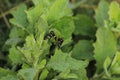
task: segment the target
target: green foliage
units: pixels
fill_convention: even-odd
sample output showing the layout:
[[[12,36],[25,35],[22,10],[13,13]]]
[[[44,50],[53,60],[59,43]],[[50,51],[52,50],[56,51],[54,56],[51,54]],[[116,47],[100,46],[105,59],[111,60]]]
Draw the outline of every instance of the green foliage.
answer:
[[[65,79],[69,77],[70,78],[74,78],[78,80],[83,80],[81,79],[85,78],[85,80],[87,80],[87,77],[85,77],[85,72],[84,68],[87,67],[88,62],[86,61],[80,61],[73,58],[68,54],[64,53],[59,50],[56,50],[55,53],[55,55],[51,57],[50,61],[47,65],[48,68],[51,68],[60,72],[63,72],[59,75],[58,76],[57,78],[60,78]],[[78,77],[75,77],[76,76]]]
[[[16,46],[12,46],[9,51],[10,52],[9,57],[13,63],[15,66],[15,64],[19,64],[23,62],[22,61],[21,57],[22,57],[21,53],[14,47]]]
[[[86,40],[82,40],[78,42],[73,49],[72,54],[71,56],[76,59],[81,60],[82,59],[86,59],[93,60],[93,49],[92,42]]]
[[[35,23],[39,18],[42,13],[43,7],[42,2],[40,3],[36,6],[31,9],[30,9],[27,11],[26,11],[28,22],[29,20],[30,24],[35,24]],[[33,16],[34,16],[34,17],[33,18]]]
[[[64,40],[64,41],[63,45],[68,44],[70,42],[71,42],[72,35],[71,37],[73,30],[74,32],[74,25],[73,21],[71,17],[65,17],[57,21],[51,26],[51,30],[54,29],[52,30],[57,29],[58,30],[58,35],[57,32],[57,31],[55,31],[57,35],[57,36],[59,36],[63,38]]]
[[[93,0],[86,2],[87,6],[82,5],[84,1],[76,0],[81,5],[79,6],[73,3],[69,3],[69,0],[32,0],[31,5],[27,6],[26,4],[22,4],[10,14],[14,17],[10,19],[10,23],[12,24],[12,28],[10,29],[9,38],[5,43],[3,47],[6,48],[7,56],[3,55],[2,55],[0,50],[0,61],[4,60],[4,66],[0,68],[0,80],[56,80],[112,80],[119,80],[120,70],[120,52],[119,48],[120,44],[119,45],[120,31],[120,8],[118,3],[114,1],[110,3],[104,0],[98,1],[100,0]],[[91,5],[95,5],[95,14],[93,14],[94,9],[91,10]],[[4,44],[1,37],[0,44]],[[62,38],[63,42],[58,39]],[[97,3],[99,2],[98,6],[96,9]],[[70,9],[73,5],[74,9]],[[54,34],[50,33],[53,30]],[[4,56],[5,59],[1,57]],[[1,67],[1,61],[0,64]],[[1,34],[1,29],[0,32]]]
[[[68,0],[56,0],[53,5],[50,7],[50,11],[49,11],[48,17],[47,19],[49,24],[54,21],[59,19],[67,15],[68,16],[68,13],[69,11],[67,10],[67,12],[65,11],[62,12],[62,10],[65,10],[67,8]],[[68,9],[69,9],[69,8]]]
[[[7,79],[12,80],[18,80],[16,73],[8,69],[6,69],[0,68],[0,80],[9,80]]]
[[[1,78],[0,80],[20,80],[16,77],[18,76],[12,75],[8,75],[6,76]]]
[[[106,72],[107,76],[111,77],[113,75],[119,75],[120,73],[119,71],[120,67],[119,68],[120,64],[120,53],[118,51],[114,57],[114,59],[110,59],[109,56],[105,61],[104,65],[105,65],[104,69]],[[108,67],[109,67],[109,68],[108,69]],[[115,77],[114,76],[114,78],[115,78]]]
[[[104,79],[111,80],[118,80],[120,77],[116,75],[120,75],[119,70],[119,68],[117,62],[119,63],[119,60],[117,59],[119,56],[119,52],[117,48],[118,45],[119,47],[119,44],[117,44],[117,39],[119,39],[119,14],[120,16],[119,9],[119,5],[118,3],[114,1],[115,2],[111,2],[110,5],[106,2],[105,2],[100,3],[101,6],[97,9],[101,8],[105,13],[102,12],[102,14],[105,14],[100,16],[99,15],[99,19],[96,17],[96,21],[97,21],[100,19],[104,20],[104,22],[98,23],[97,24],[99,28],[98,29],[96,33],[96,35],[97,39],[95,43],[93,44],[95,49],[94,51],[95,55],[94,56],[96,61],[97,73],[98,74],[100,74],[101,80],[103,79],[104,80]],[[99,14],[97,12],[98,12],[100,11],[97,11],[96,14],[97,15]],[[104,7],[106,8],[102,8],[103,5],[105,5]],[[97,77],[97,76],[98,75],[94,76]],[[117,63],[117,67],[116,65]],[[104,71],[103,69],[104,67]],[[103,27],[100,27],[101,26]]]
[[[99,28],[96,34],[97,40],[95,44],[94,42],[94,46],[95,50],[94,51],[95,55],[94,56],[97,62],[96,67],[97,65],[97,71],[98,73],[102,70],[103,66],[103,64],[106,58],[108,57],[113,58],[113,57],[117,50],[116,46],[116,42],[115,38],[113,34],[109,29],[105,28]]]
[[[95,35],[95,30],[94,23],[92,19],[85,15],[79,15],[81,14],[75,16],[75,18],[74,23],[75,21],[75,27],[76,25],[75,29],[74,34],[79,35],[81,35],[93,37],[94,33]]]
[[[109,9],[109,5],[108,2],[107,2],[104,0],[102,0],[99,4],[97,9],[95,10],[96,14],[95,15],[96,23],[97,27],[104,27],[104,24],[107,19],[108,21],[109,16],[108,13]]]
[[[53,70],[63,71],[68,69],[69,67],[69,69],[78,70],[79,68],[83,68],[87,66],[87,63],[83,61],[79,61],[72,58],[71,58],[69,54],[63,53],[59,50],[56,50],[55,53],[55,55],[51,57],[50,61],[47,66],[48,67],[55,69]],[[57,63],[57,64],[56,65],[56,63]],[[81,66],[81,64],[82,64],[82,65]]]
[[[19,71],[18,76],[21,78],[19,79],[29,80],[33,80],[35,75],[35,69],[33,68],[26,68],[28,69],[23,69]]]
[[[25,4],[21,5],[17,10],[18,11],[13,11],[12,13],[14,18],[10,19],[10,22],[14,25],[16,26],[24,29],[24,27],[25,27],[27,23],[26,14],[24,12],[27,8]]]
[[[114,22],[119,22],[120,20],[120,11],[119,4],[117,2],[113,2],[111,3],[109,8],[110,8],[109,12],[110,20]]]

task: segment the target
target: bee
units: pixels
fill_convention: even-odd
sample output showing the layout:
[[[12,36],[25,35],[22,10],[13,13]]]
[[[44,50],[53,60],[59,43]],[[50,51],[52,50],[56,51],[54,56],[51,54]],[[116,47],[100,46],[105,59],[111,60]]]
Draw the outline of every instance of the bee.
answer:
[[[50,31],[50,33],[45,36],[45,40],[48,39],[49,39],[49,40],[53,37],[56,42],[58,47],[60,48],[64,40],[62,38],[58,38],[55,34],[54,31]]]
[[[60,48],[64,40],[62,38],[58,38],[57,43],[59,48]]]
[[[53,32],[55,31],[50,31],[50,33],[46,35],[44,39],[46,40],[47,39],[51,39],[52,37],[56,37],[55,33]]]

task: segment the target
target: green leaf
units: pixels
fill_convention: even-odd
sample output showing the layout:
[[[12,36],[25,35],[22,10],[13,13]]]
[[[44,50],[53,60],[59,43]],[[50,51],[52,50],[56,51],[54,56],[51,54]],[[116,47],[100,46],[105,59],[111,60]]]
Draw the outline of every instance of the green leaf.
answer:
[[[26,60],[26,62],[35,66],[38,64],[39,60],[42,60],[48,52],[49,50],[49,45],[47,44],[47,40],[44,40],[44,37],[45,33],[48,29],[48,25],[46,21],[42,18],[41,19],[40,15],[37,15],[36,14],[36,13],[40,14],[38,13],[42,11],[35,12],[36,10],[40,8],[40,9],[43,7],[39,6],[41,4],[37,5],[39,7],[35,7],[35,8],[30,10],[27,12],[30,17],[31,15],[31,20],[34,20],[29,24],[32,24],[33,25],[34,23],[34,28],[31,30],[35,30],[34,33],[34,35],[32,34],[28,36],[27,35],[26,42],[27,43],[25,43],[23,48],[18,48],[24,56]],[[36,15],[36,16],[34,18],[34,15]]]
[[[84,80],[82,79],[87,80],[86,74],[85,67],[87,67],[88,63],[87,61],[83,61],[77,60],[71,57],[69,54],[61,52],[60,50],[56,50],[55,55],[51,57],[51,58],[47,65],[47,68],[50,69],[52,68],[53,69],[56,71],[61,72],[61,74],[54,78],[57,79],[67,79],[65,78],[70,79],[68,78],[72,79],[72,78],[76,80]]]
[[[104,70],[108,78],[109,77],[111,76],[109,73],[108,67],[109,69],[111,62],[111,60],[108,56],[105,60],[104,65]]]
[[[111,65],[110,72],[112,75],[116,74],[120,75],[120,52],[117,52],[113,60]]]
[[[120,32],[120,22],[119,22],[116,27],[115,29],[117,29],[116,33],[117,31]]]
[[[10,22],[14,25],[23,29],[26,27],[27,23],[27,18],[25,12],[24,12],[27,8],[25,4],[22,4],[22,6],[21,4],[19,8],[18,6],[18,9],[12,12],[13,17],[14,18],[10,19]]]
[[[37,70],[40,70],[44,68],[46,64],[46,59],[44,59],[38,63],[35,67]]]
[[[21,29],[14,27],[10,30],[10,32],[9,37],[12,38],[16,38],[20,37],[24,38],[25,36],[25,31],[24,31]]]
[[[40,61],[46,57],[46,54],[48,54],[50,45],[47,43],[47,40],[44,40],[44,32],[41,34],[35,39],[33,35],[32,34],[28,36],[27,35],[26,42],[24,45],[24,47],[20,48],[19,46],[18,49],[20,50],[24,57],[26,62],[32,65],[36,66],[38,63]]]
[[[5,69],[0,67],[0,78],[4,77],[8,75],[14,75],[15,73],[8,69]]]
[[[48,75],[47,74],[45,75],[44,76],[44,71],[43,73],[46,63],[46,59],[44,59],[41,61],[36,65],[34,65],[36,70],[36,72],[34,80],[38,80],[40,76],[41,75],[43,77],[41,78],[46,78],[44,77]],[[43,79],[41,79],[43,80],[45,79]],[[40,74],[40,73],[41,73],[41,74]]]
[[[43,2],[44,6],[44,7],[48,8],[57,0],[33,0],[31,1],[35,4],[33,5],[39,5],[39,3]]]
[[[16,45],[21,42],[23,42],[23,39],[21,38],[12,38],[8,39],[5,43],[7,45]]]
[[[64,40],[63,45],[64,45],[70,42],[72,37],[72,34],[74,30],[74,25],[73,21],[71,17],[65,17],[61,19],[54,23],[51,27],[52,30],[53,28],[53,30],[57,36],[58,37],[64,38],[62,39]],[[59,34],[57,34],[57,32],[58,30]],[[55,31],[56,29],[57,31]]]
[[[26,61],[32,64],[33,62],[32,54],[34,48],[35,49],[34,47],[35,45],[35,40],[33,35],[29,35],[31,36],[27,36],[26,41],[26,45],[25,43],[23,48],[18,47],[18,48],[22,54],[23,54],[26,59]],[[35,51],[35,50],[34,49],[34,51]]]
[[[67,44],[61,47],[61,49],[64,53],[68,53],[73,49],[72,42],[72,41]]]
[[[18,75],[18,76],[20,79],[21,80],[21,79],[26,80],[34,80],[35,74],[35,69],[33,68],[26,68],[28,69],[23,69],[19,70]]]
[[[87,74],[84,68],[80,68],[82,69],[76,70],[71,71],[76,74],[78,77],[79,78],[75,80],[88,80],[88,77],[85,75]]]
[[[86,72],[84,68],[80,68],[79,70],[72,70],[68,69],[62,72],[56,77],[55,76],[55,80],[57,78],[59,80],[59,79],[62,80],[88,80],[87,75],[86,77]]]
[[[48,68],[51,68],[58,71],[64,71],[68,69],[69,68],[75,70],[77,70],[81,68],[85,68],[86,67],[88,63],[84,61],[79,61],[69,56],[71,55],[64,53],[63,54],[60,50],[56,50],[55,55],[51,57],[50,61],[47,65]]]
[[[72,34],[72,33],[74,30],[74,25],[73,21],[71,17],[65,17],[59,20],[50,27],[53,28],[54,28],[58,30],[63,38],[66,39],[70,38]]]
[[[39,5],[39,3],[43,0],[33,0],[31,1],[35,4],[33,5]]]
[[[95,52],[94,56],[96,60],[97,73],[100,73],[103,68],[103,64],[106,58],[108,57],[113,58],[113,57],[117,50],[116,47],[116,41],[115,37],[112,32],[112,31],[107,28],[102,27],[98,29],[96,35],[97,39],[95,43],[93,44],[95,49],[94,50],[94,54]]]
[[[116,53],[113,59],[109,59],[111,58],[107,57],[104,63],[104,69],[107,77],[111,79],[109,80],[117,80],[118,76],[115,75],[120,75],[120,52],[116,52]],[[115,76],[116,76],[116,77],[115,78]],[[118,80],[119,80],[119,79],[118,78]]]
[[[101,0],[99,4],[97,9],[95,11],[96,14],[95,15],[96,23],[97,27],[103,27],[105,25],[105,21],[109,20],[108,9],[109,11],[109,5],[107,1],[103,0]]]
[[[112,77],[112,78],[108,80],[119,80],[120,78],[120,77]]]
[[[95,35],[95,30],[94,23],[92,19],[85,15],[77,15],[74,20],[75,25],[75,29],[74,34],[77,35],[81,35],[93,37],[94,33]]]
[[[63,16],[65,16],[71,13],[71,11],[69,10],[69,8],[67,8],[67,5],[68,5],[68,0],[56,0],[52,6],[50,7],[50,10],[48,15],[48,22],[50,24],[52,22],[56,20],[57,20],[63,17]],[[67,8],[67,9],[66,9]],[[67,9],[68,9],[68,10]]]
[[[35,29],[36,37],[39,37],[41,33],[42,34],[43,32],[47,32],[49,28],[47,23],[44,19],[40,17],[36,23],[35,24]]]
[[[14,64],[22,63],[22,58],[21,60],[22,56],[21,53],[17,50],[15,46],[12,46],[9,51],[9,55],[8,55],[10,59],[13,63]]]
[[[83,59],[87,59],[92,60],[93,58],[93,49],[94,49],[91,42],[86,40],[82,40],[80,41],[74,46],[71,56],[74,58],[79,60]]]
[[[33,25],[39,18],[43,11],[43,9],[42,0],[39,4],[32,8],[27,11],[26,10],[27,16],[27,18],[30,24]]]
[[[16,75],[7,75],[7,76],[0,78],[0,80],[19,80]]]
[[[56,78],[59,79],[77,79],[78,77],[76,74],[72,73],[71,73],[70,69],[68,69],[59,74]]]
[[[114,1],[110,4],[109,10],[108,14],[109,13],[110,20],[114,22],[119,22],[120,20],[120,7],[118,3]]]
[[[47,69],[43,69],[43,70],[40,76],[39,80],[45,80],[45,78],[46,78],[48,73],[49,73]]]

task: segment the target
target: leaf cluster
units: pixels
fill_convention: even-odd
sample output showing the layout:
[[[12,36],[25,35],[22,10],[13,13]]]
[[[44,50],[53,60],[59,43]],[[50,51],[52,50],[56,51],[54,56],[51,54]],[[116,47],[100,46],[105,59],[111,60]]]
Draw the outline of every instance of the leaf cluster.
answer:
[[[8,62],[11,66],[11,68],[7,69],[0,67],[0,80],[56,80],[90,80],[88,79],[95,80],[120,80],[120,7],[118,3],[114,1],[110,3],[104,0],[100,1],[97,8],[90,10],[85,11],[80,8],[78,12],[72,7],[76,7],[75,3],[71,4],[68,0],[32,0],[33,5],[29,8],[27,5],[23,4],[18,8],[15,11],[11,12],[13,18],[10,19],[10,22],[13,26],[10,31],[9,38],[4,44],[9,46]],[[55,34],[55,36],[48,36],[51,38],[45,39],[45,38],[52,30]],[[58,47],[58,38],[62,38],[64,40],[60,47]],[[92,5],[92,1],[87,4]],[[81,1],[77,1],[82,4],[84,3]],[[93,12],[95,11],[95,14],[91,13]]]

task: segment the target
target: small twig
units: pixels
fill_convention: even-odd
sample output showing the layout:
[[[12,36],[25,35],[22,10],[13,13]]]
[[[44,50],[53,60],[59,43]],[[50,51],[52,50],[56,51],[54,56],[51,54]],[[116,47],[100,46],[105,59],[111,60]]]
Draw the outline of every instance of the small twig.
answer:
[[[23,2],[14,7],[0,15],[0,18],[2,18],[2,17],[7,15],[14,10],[20,6],[21,4],[30,2],[32,0],[27,0]]]
[[[3,32],[0,28],[0,35],[2,33],[3,35]]]
[[[10,25],[5,15],[3,15],[3,13],[1,9],[0,10],[0,11],[5,22],[9,30],[11,26]]]
[[[96,9],[97,6],[93,5],[83,4],[85,5],[80,5],[80,7],[88,9],[93,8],[91,9]]]
[[[75,0],[70,0],[71,3],[75,3],[77,1]]]

